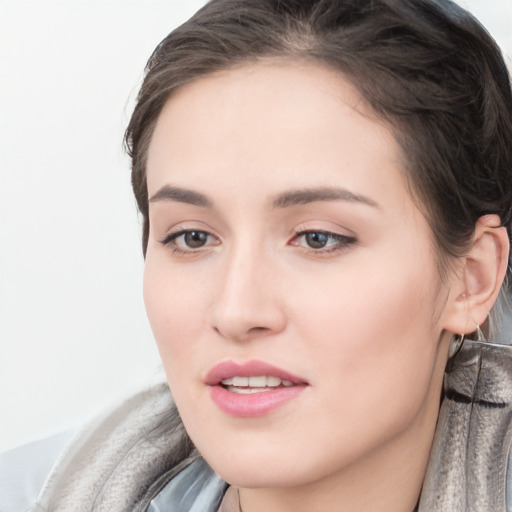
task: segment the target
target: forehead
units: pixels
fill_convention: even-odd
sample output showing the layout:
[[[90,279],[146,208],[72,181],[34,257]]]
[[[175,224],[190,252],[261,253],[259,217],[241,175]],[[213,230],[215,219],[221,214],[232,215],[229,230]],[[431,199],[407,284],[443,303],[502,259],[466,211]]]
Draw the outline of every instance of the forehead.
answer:
[[[174,93],[163,108],[156,125],[148,152],[148,185],[150,197],[159,187],[176,179],[188,186],[216,186],[221,179],[226,190],[238,180],[260,188],[264,184],[276,189],[268,193],[278,193],[280,187],[296,188],[298,180],[302,186],[324,186],[335,180],[348,187],[360,187],[362,178],[367,180],[370,175],[375,189],[394,181],[396,186],[403,189],[401,151],[388,126],[371,112],[356,89],[339,73],[320,65],[303,62],[287,62],[270,60],[246,65],[207,76],[183,87]]]

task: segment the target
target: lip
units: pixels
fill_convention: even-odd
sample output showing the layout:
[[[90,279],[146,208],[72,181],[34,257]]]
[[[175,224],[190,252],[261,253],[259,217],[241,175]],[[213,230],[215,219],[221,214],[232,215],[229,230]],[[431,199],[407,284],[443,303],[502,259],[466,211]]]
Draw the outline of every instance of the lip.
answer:
[[[215,385],[219,384],[221,380],[235,376],[246,377],[265,375],[277,377],[283,380],[287,380],[295,384],[307,384],[306,380],[278,367],[262,361],[256,360],[251,360],[241,364],[236,363],[230,360],[219,363],[210,370],[206,376],[205,381],[206,385]]]
[[[306,380],[280,368],[262,361],[253,360],[240,364],[230,361],[225,361],[218,364],[209,371],[205,379],[205,384],[209,386],[211,399],[223,412],[236,417],[256,417],[265,415],[300,395],[309,384]],[[236,376],[242,377],[261,376],[272,376],[292,382],[294,386],[273,388],[268,390],[252,394],[241,394],[229,391],[221,385],[221,380]]]

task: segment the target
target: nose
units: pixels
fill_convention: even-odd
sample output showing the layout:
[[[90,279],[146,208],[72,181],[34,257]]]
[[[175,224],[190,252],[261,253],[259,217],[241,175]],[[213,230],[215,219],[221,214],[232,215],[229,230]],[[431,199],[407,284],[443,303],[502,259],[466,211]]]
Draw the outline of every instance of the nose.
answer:
[[[223,337],[233,341],[245,341],[278,333],[284,330],[286,323],[286,317],[280,298],[276,276],[272,262],[257,253],[247,254],[251,251],[237,251],[223,263],[224,269],[219,275],[216,295],[213,299],[212,325],[215,331]]]

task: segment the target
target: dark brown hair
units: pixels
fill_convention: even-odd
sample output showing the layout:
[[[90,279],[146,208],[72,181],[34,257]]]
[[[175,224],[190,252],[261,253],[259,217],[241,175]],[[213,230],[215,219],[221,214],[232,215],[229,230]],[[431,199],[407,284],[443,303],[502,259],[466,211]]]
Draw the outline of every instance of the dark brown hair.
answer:
[[[409,186],[429,221],[443,268],[447,268],[447,255],[462,256],[470,241],[479,217],[488,213],[497,214],[510,235],[512,200],[512,101],[509,75],[498,47],[486,31],[471,15],[449,0],[212,0],[189,20],[166,37],[150,57],[135,109],[125,135],[125,143],[132,162],[132,185],[143,220],[143,249],[145,253],[149,234],[148,202],[145,166],[148,148],[156,121],[163,106],[174,90],[202,76],[248,61],[271,57],[314,60],[341,72],[356,87],[375,113],[391,125],[404,154]]]

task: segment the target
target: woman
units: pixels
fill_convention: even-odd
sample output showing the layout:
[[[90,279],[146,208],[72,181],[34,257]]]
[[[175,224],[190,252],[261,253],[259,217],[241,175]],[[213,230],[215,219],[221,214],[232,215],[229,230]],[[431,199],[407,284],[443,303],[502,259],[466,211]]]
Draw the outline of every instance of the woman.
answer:
[[[84,510],[319,511],[506,510],[506,472],[509,447],[510,355],[508,347],[464,341],[483,332],[493,341],[507,341],[505,321],[512,203],[512,102],[508,72],[494,43],[473,18],[451,2],[431,0],[296,1],[213,0],[160,44],[152,56],[125,139],[132,161],[133,187],[143,219],[144,298],[176,408],[162,386],[139,395],[86,430],[68,449],[44,487],[37,506],[45,510]],[[446,366],[445,395],[439,412]]]

